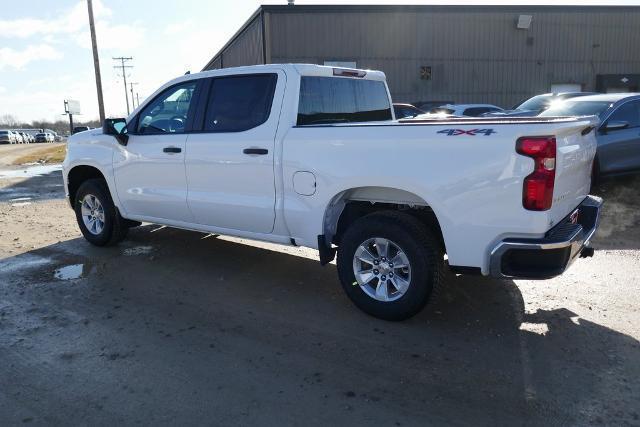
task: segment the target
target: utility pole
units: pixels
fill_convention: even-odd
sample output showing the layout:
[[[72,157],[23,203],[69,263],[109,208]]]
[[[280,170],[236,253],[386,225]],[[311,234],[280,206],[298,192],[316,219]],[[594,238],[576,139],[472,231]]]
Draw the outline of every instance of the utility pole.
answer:
[[[130,82],[129,85],[130,85],[131,99],[131,104],[133,109],[137,108],[136,107],[133,87],[134,85],[138,85],[140,83],[134,82]]]
[[[140,93],[136,92],[136,102],[138,107],[140,105],[139,100],[139,94]]]
[[[93,11],[92,4],[92,0],[87,0],[90,30],[91,36],[93,56],[96,84],[97,93],[99,108],[100,123],[103,123],[105,119],[105,114],[103,96],[101,78],[99,60],[97,45]]]
[[[128,96],[128,91],[126,79],[126,68],[133,68],[133,66],[128,66],[124,63],[133,59],[132,57],[113,57],[113,60],[120,61],[120,65],[114,66],[115,69],[121,68],[122,72],[122,75],[124,83],[125,96],[127,109],[127,115],[131,114],[130,113],[129,103]]]

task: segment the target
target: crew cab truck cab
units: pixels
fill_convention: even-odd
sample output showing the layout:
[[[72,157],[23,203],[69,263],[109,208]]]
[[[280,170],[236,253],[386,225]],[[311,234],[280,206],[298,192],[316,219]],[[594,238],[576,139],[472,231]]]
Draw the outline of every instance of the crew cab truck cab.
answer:
[[[107,119],[103,127],[71,136],[63,167],[65,187],[84,237],[95,245],[113,244],[124,238],[128,228],[144,222],[318,249],[323,265],[337,257],[337,270],[345,292],[359,308],[374,316],[395,321],[411,317],[434,299],[443,283],[443,270],[448,265],[454,272],[509,277],[548,278],[562,273],[579,254],[590,254],[589,244],[598,224],[601,200],[589,195],[591,166],[596,150],[593,118],[496,118],[441,120],[395,120],[383,72],[310,65],[263,65],[217,70],[182,76],[162,86],[126,119]]]

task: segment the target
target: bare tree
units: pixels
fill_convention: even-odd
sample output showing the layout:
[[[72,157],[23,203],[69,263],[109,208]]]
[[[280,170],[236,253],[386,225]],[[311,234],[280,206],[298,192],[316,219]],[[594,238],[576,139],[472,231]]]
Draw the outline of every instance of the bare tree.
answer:
[[[16,127],[20,124],[16,118],[12,115],[8,114],[3,114],[5,115],[0,116],[0,126],[12,127]]]

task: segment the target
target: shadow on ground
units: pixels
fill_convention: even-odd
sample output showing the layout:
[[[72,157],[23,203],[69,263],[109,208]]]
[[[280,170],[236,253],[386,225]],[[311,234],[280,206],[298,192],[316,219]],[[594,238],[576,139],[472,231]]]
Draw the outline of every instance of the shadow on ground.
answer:
[[[526,314],[521,293],[512,281],[451,277],[451,285],[435,308],[406,322],[392,323],[371,318],[353,307],[340,289],[334,266],[321,267],[315,259],[235,243],[195,233],[150,226],[133,229],[129,240],[119,247],[99,249],[78,238],[0,261],[0,412],[6,422],[35,421],[54,424],[105,423],[221,424],[388,425],[531,425],[638,424],[640,345],[635,339],[577,316],[565,309]],[[77,279],[60,280],[60,267],[80,264]]]
[[[594,193],[603,198],[605,203],[602,211],[601,224],[594,242],[595,246],[600,249],[640,249],[640,176],[635,176],[625,176],[606,179],[594,188]]]
[[[8,177],[4,177],[0,176],[0,202],[32,202],[65,198],[65,193],[62,175],[62,171],[54,169],[60,166],[55,165],[39,167],[43,170],[42,174],[36,174],[30,173],[35,167],[12,167],[10,170],[13,174]],[[0,173],[8,171],[5,167]]]

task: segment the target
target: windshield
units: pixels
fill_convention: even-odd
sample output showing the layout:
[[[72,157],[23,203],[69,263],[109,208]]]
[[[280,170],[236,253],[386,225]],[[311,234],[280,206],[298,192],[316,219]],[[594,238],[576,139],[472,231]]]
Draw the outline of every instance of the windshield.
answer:
[[[527,111],[531,110],[535,111],[536,110],[541,110],[545,109],[550,101],[552,100],[553,96],[551,95],[539,95],[531,98],[518,105],[515,109],[520,110],[527,110]]]
[[[538,116],[577,116],[596,115],[601,117],[613,103],[609,101],[565,101],[557,105],[553,106],[540,114]]]

